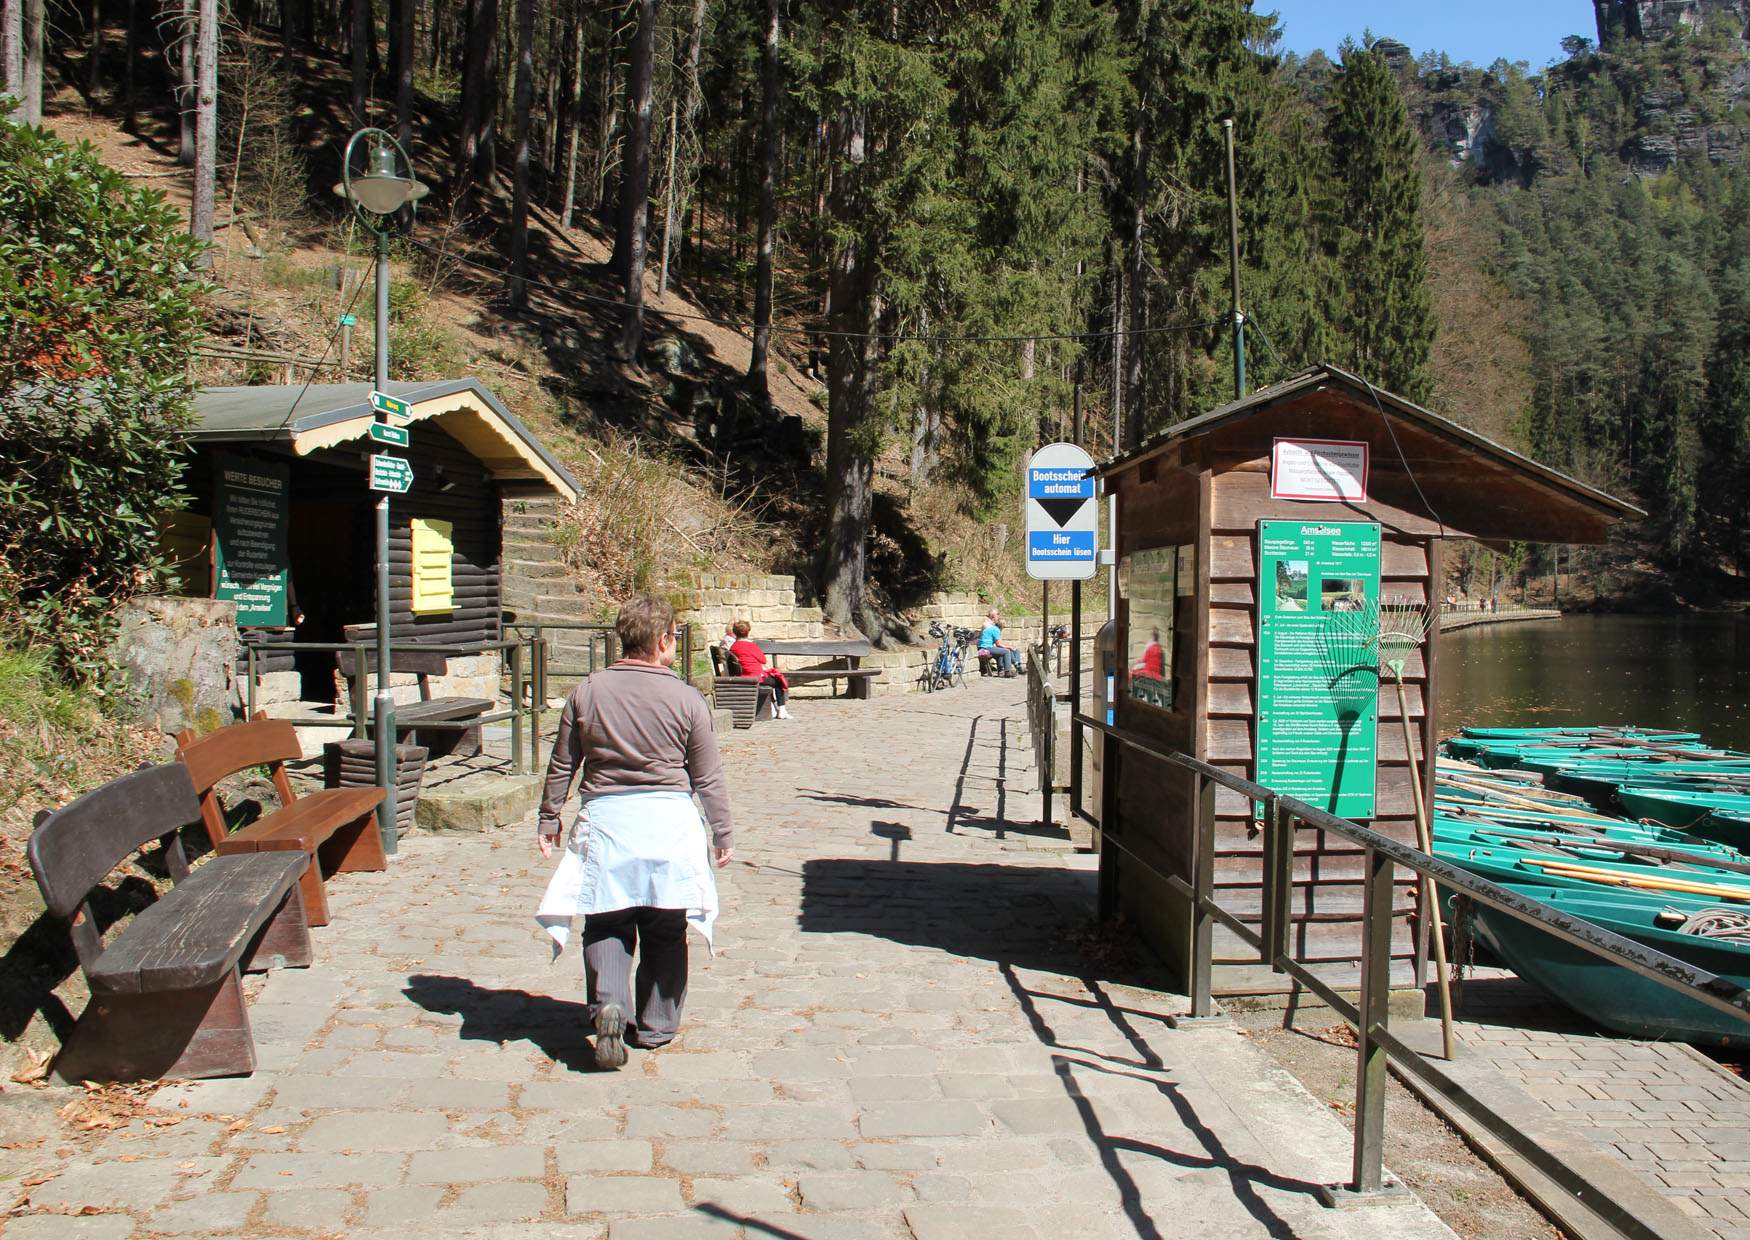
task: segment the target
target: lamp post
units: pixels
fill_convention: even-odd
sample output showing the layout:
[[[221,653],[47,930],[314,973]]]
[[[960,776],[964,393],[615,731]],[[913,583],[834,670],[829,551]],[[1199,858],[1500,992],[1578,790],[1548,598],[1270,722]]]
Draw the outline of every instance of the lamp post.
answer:
[[[388,385],[389,217],[427,194],[429,188],[413,177],[410,158],[392,135],[379,128],[362,128],[351,136],[343,157],[343,181],[333,188],[347,200],[362,223],[376,239],[375,389],[383,392]],[[384,794],[378,809],[378,826],[386,854],[397,852],[394,705],[391,690],[389,571],[390,498],[387,491],[380,494],[376,506],[376,593],[377,677],[373,716],[377,779]],[[352,156],[362,140],[368,143],[365,171],[355,176]],[[378,410],[377,420],[387,422],[388,413]]]

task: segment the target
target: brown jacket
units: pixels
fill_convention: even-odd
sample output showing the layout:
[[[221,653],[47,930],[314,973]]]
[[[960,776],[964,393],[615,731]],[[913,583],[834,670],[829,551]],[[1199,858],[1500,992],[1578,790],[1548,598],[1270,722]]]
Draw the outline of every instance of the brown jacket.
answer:
[[[586,799],[597,795],[650,790],[677,790],[697,793],[716,848],[732,847],[733,829],[729,800],[710,712],[701,694],[667,668],[623,661],[594,674],[574,689],[564,705],[548,769],[538,825],[543,834],[561,831],[561,814],[574,775],[581,766],[580,794]]]

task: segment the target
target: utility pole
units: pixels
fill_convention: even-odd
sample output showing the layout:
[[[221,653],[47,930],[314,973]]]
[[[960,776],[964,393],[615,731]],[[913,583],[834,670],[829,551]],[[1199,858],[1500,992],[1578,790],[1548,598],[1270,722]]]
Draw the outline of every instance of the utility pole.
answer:
[[[1240,300],[1240,262],[1234,120],[1226,117],[1222,122],[1226,156],[1227,189],[1230,232],[1231,307],[1233,338],[1235,399],[1243,399],[1247,390],[1244,333],[1244,320]]]

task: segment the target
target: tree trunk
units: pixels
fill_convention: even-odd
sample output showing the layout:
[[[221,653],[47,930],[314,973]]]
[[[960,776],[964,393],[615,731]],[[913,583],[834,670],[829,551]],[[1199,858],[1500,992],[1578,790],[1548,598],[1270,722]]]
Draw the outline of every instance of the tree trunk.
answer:
[[[104,50],[103,14],[101,0],[91,0],[88,10],[89,34],[90,38],[87,69],[86,94],[94,107],[102,87],[102,61]]]
[[[762,135],[756,254],[754,328],[748,378],[749,386],[760,398],[769,398],[768,361],[772,311],[777,166],[779,153],[779,53],[781,0],[766,0],[767,25],[762,58]]]
[[[571,229],[576,199],[577,167],[583,117],[584,19],[582,12],[575,12],[572,49],[571,92],[567,103],[569,139],[566,161],[565,187],[561,223],[562,229]]]
[[[678,99],[670,98],[669,134],[667,148],[668,165],[664,201],[664,217],[660,247],[660,264],[657,291],[659,296],[667,292],[669,277],[672,234],[676,223],[676,196],[678,187],[679,105]]]
[[[412,140],[413,87],[413,71],[416,34],[415,30],[417,0],[390,0],[390,38],[396,101],[396,135],[403,148],[409,148]]]
[[[498,0],[471,0],[468,11],[468,31],[464,46],[462,121],[457,169],[460,201],[470,206],[489,182],[495,167],[494,137],[497,106],[497,64]]]
[[[1132,130],[1132,172],[1127,233],[1127,264],[1128,322],[1121,326],[1129,332],[1129,360],[1124,384],[1127,413],[1126,441],[1133,445],[1140,442],[1144,429],[1143,387],[1145,354],[1141,332],[1147,321],[1147,302],[1145,276],[1146,211],[1149,194],[1151,146],[1140,118]]]
[[[127,0],[126,15],[123,91],[123,130],[131,134],[137,129],[136,104],[136,67],[139,51],[137,0]]]
[[[4,93],[12,97],[17,105],[11,113],[11,119],[24,120],[24,0],[3,0],[0,4],[0,60],[3,64],[4,80]]]
[[[684,67],[684,101],[675,124],[671,126],[671,142],[685,142],[688,157],[682,162],[671,152],[671,169],[662,253],[662,270],[659,279],[659,293],[667,292],[671,249],[670,232],[686,220],[691,186],[698,172],[699,154],[695,141],[700,104],[699,71],[706,14],[706,0],[694,0],[688,46]],[[675,255],[677,269],[684,255],[683,251]]]
[[[178,164],[192,168],[195,162],[197,93],[196,72],[197,19],[193,13],[174,18],[179,35],[177,46],[179,57],[180,88],[177,93],[179,129]],[[170,0],[167,10],[174,15],[179,12],[178,0]]]
[[[871,512],[875,429],[873,424],[874,330],[880,314],[861,231],[865,228],[860,166],[865,158],[865,117],[855,110],[838,121],[841,161],[830,194],[829,210],[833,223],[846,232],[831,256],[828,278],[829,329],[837,333],[829,342],[827,476],[828,526],[823,573],[825,618],[841,626],[856,629],[865,609],[867,542]]]
[[[24,0],[22,63],[23,115],[27,123],[37,125],[42,124],[43,110],[45,35],[45,0]]]
[[[300,18],[300,7],[307,9],[311,0],[279,0],[280,16],[280,29],[282,45],[282,57],[289,64],[295,63],[298,39],[303,30],[303,23]]]
[[[620,215],[613,265],[622,276],[628,308],[616,353],[624,360],[635,360],[641,343],[643,293],[649,189],[650,140],[655,36],[659,13],[658,0],[638,0],[639,20],[629,67],[628,96],[629,124],[621,185]]]
[[[370,79],[368,61],[369,46],[372,41],[370,31],[373,20],[371,0],[351,0],[351,105],[354,128],[363,128],[367,123],[367,107],[370,91]]]
[[[191,217],[191,232],[198,239],[211,244],[214,234],[214,204],[217,148],[217,108],[219,31],[218,0],[199,0],[196,53],[197,77],[195,165]],[[197,262],[200,267],[211,265],[209,250]]]
[[[527,285],[531,115],[534,90],[534,66],[533,41],[535,18],[535,0],[516,0],[517,58],[513,106],[515,134],[515,153],[512,220],[512,255],[509,294],[512,310],[521,310],[527,305]]]

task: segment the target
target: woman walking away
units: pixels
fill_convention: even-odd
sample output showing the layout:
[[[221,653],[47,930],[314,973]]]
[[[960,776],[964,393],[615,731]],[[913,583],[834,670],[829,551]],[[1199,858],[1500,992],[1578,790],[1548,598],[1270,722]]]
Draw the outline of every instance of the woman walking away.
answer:
[[[627,1044],[650,1050],[672,1041],[679,1029],[687,983],[686,925],[691,922],[709,943],[718,903],[711,861],[721,868],[733,857],[731,812],[709,711],[702,696],[671,670],[676,647],[674,610],[665,600],[643,595],[626,602],[615,621],[623,659],[577,685],[565,703],[550,761],[538,822],[540,854],[550,858],[559,842],[562,809],[580,767],[582,810],[536,917],[562,950],[573,915],[582,915],[588,1013],[595,1030],[594,1055],[599,1068],[618,1068],[627,1061]],[[692,797],[697,794],[710,839]],[[633,952],[639,955],[634,986]]]
[[[774,694],[774,717],[778,719],[792,719],[787,707],[789,690],[787,678],[778,670],[766,667],[766,656],[762,648],[750,639],[751,625],[746,619],[734,621],[732,629],[735,639],[730,649],[741,669],[742,674],[758,678],[758,684],[771,686]]]

